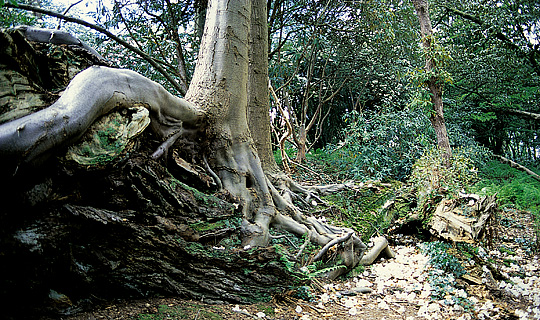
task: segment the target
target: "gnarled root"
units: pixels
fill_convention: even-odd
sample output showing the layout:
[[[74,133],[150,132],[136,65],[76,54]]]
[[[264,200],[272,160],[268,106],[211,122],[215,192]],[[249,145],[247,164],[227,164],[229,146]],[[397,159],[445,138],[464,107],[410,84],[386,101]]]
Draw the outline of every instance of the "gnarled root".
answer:
[[[281,196],[279,192],[269,183],[276,206],[280,211],[273,220],[273,226],[278,227],[298,235],[308,235],[312,242],[319,244],[323,247],[313,260],[314,261],[321,259],[331,247],[342,244],[341,248],[338,250],[345,268],[336,269],[327,276],[332,279],[349,271],[358,265],[367,247],[355,233],[352,229],[333,226],[325,223],[313,217],[306,217],[300,213],[298,209],[291,203]],[[283,215],[286,211],[289,215]]]
[[[389,246],[386,237],[380,236],[372,239],[373,245],[369,251],[365,253],[360,262],[361,265],[369,265],[373,263],[382,253],[388,258],[395,258],[395,254]]]
[[[21,164],[37,165],[55,150],[68,145],[79,139],[96,119],[119,107],[128,107],[135,103],[139,103],[149,109],[152,121],[151,126],[158,135],[164,138],[174,138],[168,140],[155,155],[163,154],[173,143],[181,130],[187,126],[194,128],[202,118],[202,112],[183,99],[176,97],[169,93],[160,85],[132,71],[105,67],[91,67],[78,74],[71,82],[63,94],[54,104],[47,108],[19,119],[5,123],[0,126],[0,156],[2,160],[2,171],[9,171],[12,175]]]

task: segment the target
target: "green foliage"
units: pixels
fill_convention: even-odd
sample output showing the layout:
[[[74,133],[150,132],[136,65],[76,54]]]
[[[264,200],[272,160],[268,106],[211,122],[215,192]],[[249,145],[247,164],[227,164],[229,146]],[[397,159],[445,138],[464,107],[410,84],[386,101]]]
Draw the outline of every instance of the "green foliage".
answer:
[[[14,27],[20,25],[35,25],[37,21],[36,17],[29,12],[17,9],[7,8],[3,7],[5,3],[10,3],[16,6],[16,1],[11,0],[7,1],[3,0],[0,0],[0,28],[9,28]]]
[[[498,202],[503,207],[529,211],[533,214],[535,221],[536,234],[540,236],[540,182],[523,172],[509,166],[498,161],[489,161],[481,169],[480,173],[482,180],[475,185],[475,192],[482,195],[489,194],[497,194]]]
[[[409,181],[419,192],[419,206],[421,209],[427,201],[442,194],[450,194],[451,196],[462,190],[469,191],[476,181],[478,181],[476,164],[470,157],[475,154],[475,149],[455,149],[448,165],[443,156],[444,151],[438,148],[432,148],[425,153],[415,164]]]
[[[493,194],[497,193],[497,197],[500,205],[512,207],[523,210],[527,210],[537,214],[540,209],[540,182],[525,173],[494,160],[488,162],[481,168],[480,175],[483,179],[475,185],[475,192],[482,194]]]
[[[435,12],[435,20],[443,22],[438,25],[439,40],[450,51],[455,60],[449,61],[448,68],[454,79],[453,85],[448,86],[445,95],[450,102],[445,104],[448,115],[464,127],[470,128],[470,135],[497,154],[505,156],[519,162],[539,160],[533,151],[540,144],[537,138],[538,124],[531,120],[509,114],[507,109],[516,109],[539,113],[540,85],[539,68],[533,66],[539,62],[538,48],[533,49],[538,41],[538,33],[533,31],[540,20],[540,10],[537,2],[524,1],[498,2],[493,0],[460,2],[453,0],[448,0],[444,5],[477,17],[482,23],[477,23],[442,8]]]
[[[9,3],[16,6],[17,5],[17,1],[15,0],[7,0],[9,1],[4,0],[0,0],[0,7],[2,7],[7,3]]]
[[[353,178],[364,181],[373,179],[380,180],[388,180],[393,179],[404,180],[409,175],[414,161],[420,157],[424,151],[434,140],[434,133],[428,121],[419,111],[396,111],[387,113],[373,114],[361,114],[354,112],[347,114],[343,120],[349,125],[344,132],[345,139],[341,143],[327,147],[327,161],[332,165],[338,167],[343,178]]]
[[[467,273],[465,269],[458,258],[454,254],[456,251],[451,245],[440,241],[425,243],[419,248],[429,256],[429,263],[431,267],[428,274],[428,280],[432,289],[431,298],[435,300],[443,300],[451,293],[456,291],[455,284],[455,279]],[[461,306],[466,310],[470,310],[473,306],[472,302],[466,298],[452,295],[454,302]],[[467,250],[478,250],[466,244],[467,248],[461,248],[459,254],[467,254]],[[458,245],[457,250],[460,250],[460,245]]]
[[[294,159],[294,157],[296,153],[296,149],[290,142],[286,142],[285,145],[285,151],[288,156],[290,159]],[[274,154],[274,158],[279,167],[280,166],[281,166],[283,162],[283,161],[280,150],[279,149],[275,149],[273,153]]]
[[[429,261],[430,265],[437,269],[441,270],[445,272],[450,273],[457,278],[465,274],[466,273],[465,269],[457,258],[449,252],[452,247],[449,244],[439,241],[423,244],[422,251],[429,256]]]
[[[341,225],[354,229],[360,234],[363,241],[368,242],[371,237],[376,233],[384,233],[389,226],[393,217],[394,213],[381,208],[387,201],[394,198],[398,192],[399,186],[395,185],[391,187],[364,188],[360,191],[348,190],[343,191],[338,194],[331,194],[323,198],[332,206],[329,216],[332,224]]]

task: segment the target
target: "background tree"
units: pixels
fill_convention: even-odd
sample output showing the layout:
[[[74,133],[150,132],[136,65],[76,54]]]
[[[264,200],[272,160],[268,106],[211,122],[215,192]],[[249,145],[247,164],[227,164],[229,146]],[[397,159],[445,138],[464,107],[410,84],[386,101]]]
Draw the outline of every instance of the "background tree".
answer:
[[[445,81],[441,64],[442,64],[440,49],[436,43],[436,39],[433,34],[430,16],[429,15],[429,8],[427,0],[412,0],[417,14],[420,25],[420,32],[422,39],[422,44],[424,51],[425,61],[424,73],[422,73],[421,80],[428,88],[429,92],[429,118],[436,133],[438,146],[445,151],[444,156],[448,161],[451,158],[452,154],[443,112],[443,85]]]
[[[455,82],[447,90],[447,105],[450,111],[449,115],[454,122],[471,131],[474,139],[494,152],[534,166],[538,158],[537,122],[533,118],[516,113],[515,110],[538,113],[538,105],[534,102],[538,98],[539,86],[539,79],[537,70],[538,48],[537,42],[538,36],[535,26],[539,20],[538,6],[526,1],[516,1],[499,3],[489,2],[459,3],[448,2],[443,6],[437,7],[435,20],[440,22],[437,27],[446,37],[441,38],[442,46],[454,49],[451,55],[455,58],[448,66]]]

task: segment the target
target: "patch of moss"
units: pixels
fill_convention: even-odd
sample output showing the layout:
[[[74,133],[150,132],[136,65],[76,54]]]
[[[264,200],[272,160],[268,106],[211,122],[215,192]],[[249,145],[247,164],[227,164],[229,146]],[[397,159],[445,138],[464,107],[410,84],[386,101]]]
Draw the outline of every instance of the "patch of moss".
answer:
[[[204,308],[200,306],[193,304],[188,303],[184,305],[174,306],[160,305],[157,312],[153,314],[139,314],[136,319],[141,320],[151,320],[174,319],[190,319],[195,317],[202,320],[222,320],[223,318],[218,314],[210,310],[213,308],[206,307]]]
[[[330,194],[323,199],[333,206],[332,211],[326,215],[332,224],[341,225],[347,227],[352,228],[361,234],[363,241],[368,241],[374,233],[380,232],[384,232],[395,218],[408,215],[411,209],[411,205],[406,199],[398,198],[399,190],[399,186],[376,186],[372,188],[362,188],[360,191],[356,190],[346,190],[339,193]],[[385,206],[386,202],[392,200],[395,202],[390,206]]]
[[[131,116],[124,115],[119,112],[115,112],[105,115],[95,122],[85,134],[80,142],[70,147],[66,155],[67,159],[72,160],[82,165],[104,165],[118,158],[128,147],[130,140],[136,135],[146,128],[149,122],[148,110],[141,107],[134,107],[129,109],[131,110]]]
[[[182,182],[170,175],[171,178],[169,182],[169,186],[174,190],[177,188],[181,188],[188,191],[192,193],[194,198],[197,202],[201,203],[208,207],[213,208],[217,208],[232,212],[236,209],[234,205],[223,200],[215,196],[210,194],[206,194]]]
[[[196,231],[201,232],[208,231],[216,229],[229,228],[235,228],[239,227],[241,223],[241,219],[239,218],[232,218],[228,219],[225,219],[212,222],[206,221],[201,221],[191,224],[190,223],[190,228]]]
[[[274,310],[271,306],[259,304],[257,304],[256,307],[263,312],[268,316],[273,316],[275,315],[275,311]]]

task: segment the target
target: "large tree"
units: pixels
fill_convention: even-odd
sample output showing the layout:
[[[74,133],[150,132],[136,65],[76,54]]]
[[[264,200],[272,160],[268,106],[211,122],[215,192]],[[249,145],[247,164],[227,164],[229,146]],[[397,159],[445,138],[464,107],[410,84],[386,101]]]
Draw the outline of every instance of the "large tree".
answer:
[[[153,135],[162,141],[154,145],[153,159],[163,158],[162,164],[173,163],[168,167],[179,166],[191,172],[194,166],[187,165],[178,157],[178,153],[187,153],[205,167],[217,187],[219,196],[234,202],[242,216],[239,236],[243,248],[264,247],[271,242],[270,227],[276,227],[305,238],[325,247],[315,259],[320,259],[332,245],[340,244],[337,256],[343,267],[333,269],[329,277],[335,277],[355,267],[363,256],[366,247],[353,230],[331,226],[315,218],[304,216],[292,202],[291,198],[301,193],[309,195],[333,188],[302,187],[276,171],[273,165],[268,131],[266,45],[267,37],[264,32],[266,15],[264,1],[235,0],[226,2],[215,0],[210,1],[199,55],[193,78],[184,99],[172,95],[160,85],[132,71],[101,66],[93,66],[80,73],[73,79],[57,101],[44,110],[0,124],[1,175],[10,181],[32,176],[26,175],[56,156],[78,140],[97,119],[114,111],[128,110],[135,105],[148,110]],[[175,179],[168,177],[167,169],[157,169],[153,163],[141,170],[138,160],[130,160],[123,163],[130,167],[126,178],[137,180],[134,187],[125,189],[136,196],[143,205],[137,215],[144,216],[147,211],[156,211],[143,200],[152,199],[159,204],[171,199],[183,208],[193,206],[182,204],[186,200],[170,191],[180,188]],[[194,239],[221,239],[237,229],[223,228],[214,233],[198,234],[194,228],[169,223],[177,217],[163,211],[157,219],[167,230]],[[109,209],[99,210],[66,203],[63,208],[74,215],[109,220],[117,214]],[[236,287],[225,288],[222,284],[212,284],[221,288],[216,292],[213,287],[187,276],[185,280],[191,284],[195,283],[214,295],[221,295],[226,300],[238,301]],[[63,32],[28,28],[24,34],[35,40],[55,41],[70,37]],[[206,216],[202,222],[210,221],[217,226],[220,217],[229,217],[230,213],[222,215],[204,210],[195,211]],[[233,281],[222,272],[208,271],[214,261],[203,267],[203,272]],[[192,294],[195,290],[176,285],[174,291]],[[164,265],[166,270],[178,270],[168,261]],[[193,266],[188,262],[187,271],[176,271],[172,273],[193,272]],[[115,182],[113,187],[122,189],[126,183]],[[221,206],[216,212],[227,211],[231,207]],[[134,240],[148,234],[143,230]],[[111,221],[130,221],[130,217]],[[125,202],[114,200],[116,207]],[[121,211],[120,216],[134,209]],[[170,182],[165,189],[163,180]],[[195,193],[190,198],[201,198]],[[260,281],[268,282],[263,276]]]

